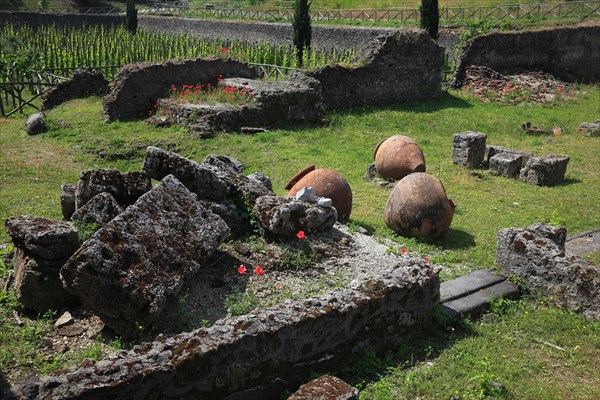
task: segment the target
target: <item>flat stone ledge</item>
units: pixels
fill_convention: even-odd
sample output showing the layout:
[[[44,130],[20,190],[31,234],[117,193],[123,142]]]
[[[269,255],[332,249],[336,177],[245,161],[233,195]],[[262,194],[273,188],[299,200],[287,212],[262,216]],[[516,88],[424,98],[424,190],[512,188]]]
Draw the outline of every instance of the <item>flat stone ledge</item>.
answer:
[[[449,316],[454,319],[460,316],[467,316],[474,317],[478,316],[489,307],[491,302],[501,297],[510,298],[514,299],[519,297],[519,290],[512,282],[504,281],[490,287],[483,289],[471,294],[441,304],[441,308]]]
[[[497,284],[504,281],[504,277],[495,274],[487,269],[473,271],[467,275],[448,281],[442,283],[440,287],[440,300],[442,303],[451,301],[468,295]]]

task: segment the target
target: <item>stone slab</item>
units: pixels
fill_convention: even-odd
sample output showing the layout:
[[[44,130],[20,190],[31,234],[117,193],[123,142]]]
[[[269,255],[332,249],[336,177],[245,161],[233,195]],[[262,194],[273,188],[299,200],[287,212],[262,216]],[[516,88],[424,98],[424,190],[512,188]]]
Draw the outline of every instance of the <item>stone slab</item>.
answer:
[[[567,252],[574,254],[581,257],[598,252],[600,252],[600,228],[596,228],[596,229],[584,232],[573,236],[566,239],[565,248]]]
[[[486,269],[474,271],[467,275],[448,281],[442,283],[440,289],[440,301],[443,303],[462,297],[464,297],[482,289],[492,286],[505,280],[504,277],[497,275]]]
[[[519,295],[519,290],[512,282],[504,281],[495,285],[478,291],[470,295],[447,302],[441,304],[441,308],[452,318],[467,315],[473,317],[480,315],[483,311],[489,307],[490,302],[501,297],[512,298],[517,298]]]

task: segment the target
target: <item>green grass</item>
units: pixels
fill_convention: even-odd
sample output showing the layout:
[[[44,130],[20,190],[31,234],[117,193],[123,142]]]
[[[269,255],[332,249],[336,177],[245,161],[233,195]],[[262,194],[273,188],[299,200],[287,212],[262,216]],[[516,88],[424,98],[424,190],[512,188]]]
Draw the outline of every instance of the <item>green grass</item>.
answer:
[[[61,183],[76,183],[81,169],[111,167],[124,171],[140,169],[146,146],[152,145],[170,149],[199,161],[210,153],[225,154],[239,158],[246,164],[248,173],[259,170],[270,176],[278,193],[285,193],[282,187],[297,170],[315,162],[318,167],[338,169],[353,188],[354,204],[350,225],[365,227],[377,236],[389,238],[412,251],[449,266],[466,265],[461,274],[471,269],[493,268],[497,230],[507,227],[522,227],[540,221],[561,222],[573,234],[600,226],[597,201],[600,190],[600,138],[587,138],[575,131],[581,122],[596,120],[600,112],[600,87],[583,86],[584,93],[571,103],[545,107],[534,105],[514,107],[485,103],[451,92],[436,100],[379,108],[356,109],[331,115],[331,125],[327,127],[293,127],[254,135],[222,134],[207,140],[198,140],[180,127],[155,129],[138,122],[102,123],[100,98],[73,100],[47,113],[51,131],[31,138],[24,131],[24,115],[0,120],[0,220],[25,213],[60,219],[59,189]],[[366,391],[362,398],[383,398],[396,390],[400,398],[449,398],[457,389],[461,398],[482,398],[492,379],[502,383],[507,391],[491,396],[519,398],[558,398],[571,391],[580,398],[593,398],[597,393],[598,324],[591,324],[571,314],[523,301],[498,317],[469,325],[465,332],[446,331],[446,336],[405,349],[405,357],[429,357],[434,364],[431,368],[398,360],[397,348],[382,372],[370,367],[370,376],[360,383]],[[381,139],[396,134],[405,134],[415,139],[424,151],[429,171],[443,181],[449,196],[458,206],[451,229],[443,239],[436,241],[408,239],[395,235],[383,223],[383,210],[390,191],[361,180],[367,164],[372,161],[373,148]],[[488,143],[530,151],[537,155],[553,153],[571,156],[565,183],[554,187],[538,187],[491,175],[485,170],[467,171],[450,163],[452,135],[467,130],[479,131],[488,134]],[[36,333],[49,328],[45,319],[26,318],[27,328],[16,327],[11,314],[15,300],[3,295],[0,306],[0,370],[12,379],[32,371],[42,373],[68,365],[87,355],[101,358],[100,343],[76,354],[61,355],[48,360],[36,355],[43,344]],[[519,126],[526,120],[543,127],[561,126],[562,136],[527,136]],[[252,298],[231,298],[229,305],[241,312],[257,305]],[[568,349],[565,354],[537,341],[539,340]],[[0,229],[0,243],[9,243],[8,235]],[[447,279],[455,275],[450,268],[443,278]],[[372,382],[382,373],[379,383]]]
[[[418,343],[409,343],[397,349],[393,357],[380,359],[371,355],[363,356],[362,361],[368,360],[368,370],[353,371],[353,375],[360,377],[352,382],[362,389],[360,398],[369,400],[418,399],[595,399],[600,398],[600,383],[596,361],[600,355],[600,323],[594,323],[570,312],[548,307],[541,301],[522,300],[517,302],[502,300],[496,307],[495,312],[479,322],[462,321],[460,326],[449,326],[432,337]]]

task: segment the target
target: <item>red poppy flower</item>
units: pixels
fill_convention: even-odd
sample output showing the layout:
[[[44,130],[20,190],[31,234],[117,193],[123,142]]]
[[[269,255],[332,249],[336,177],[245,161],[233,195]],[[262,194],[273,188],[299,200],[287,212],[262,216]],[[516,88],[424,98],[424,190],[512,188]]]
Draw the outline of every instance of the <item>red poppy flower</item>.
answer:
[[[262,267],[258,266],[254,269],[254,274],[259,275],[264,275],[264,271]]]
[[[429,263],[430,261],[431,260],[427,257],[425,257],[424,260]]]
[[[405,249],[404,247],[401,252],[403,254],[405,254],[407,251],[406,247]]]
[[[242,265],[241,264],[238,268],[239,275],[240,274],[246,274],[247,270],[246,266]]]
[[[296,234],[296,237],[299,239],[305,239],[305,232],[301,230]]]

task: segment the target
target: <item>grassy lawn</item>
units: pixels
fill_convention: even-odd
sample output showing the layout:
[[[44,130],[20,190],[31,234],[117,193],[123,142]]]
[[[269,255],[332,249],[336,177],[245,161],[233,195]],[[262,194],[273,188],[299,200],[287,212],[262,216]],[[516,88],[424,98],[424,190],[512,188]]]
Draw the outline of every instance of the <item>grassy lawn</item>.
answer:
[[[349,224],[364,226],[377,236],[389,238],[438,263],[457,267],[442,279],[478,268],[494,268],[496,232],[504,227],[521,227],[542,221],[566,225],[570,235],[600,226],[597,202],[600,192],[600,138],[589,138],[575,131],[580,123],[600,118],[600,87],[583,86],[576,99],[560,105],[509,106],[485,103],[452,90],[436,100],[381,108],[358,109],[332,114],[329,127],[294,127],[253,135],[221,134],[211,140],[198,140],[181,128],[154,129],[139,122],[103,123],[98,97],[72,101],[49,112],[50,132],[31,138],[24,131],[25,116],[0,120],[0,220],[25,213],[60,219],[59,184],[76,182],[81,169],[108,167],[139,170],[146,146],[152,145],[170,149],[198,161],[212,152],[241,158],[249,173],[259,170],[270,176],[278,194],[284,194],[283,185],[297,170],[310,164],[339,170],[353,188],[354,206]],[[600,394],[598,359],[600,355],[600,325],[566,312],[547,307],[538,299],[498,304],[496,313],[479,322],[462,321],[459,326],[442,329],[439,335],[406,348],[392,349],[389,359],[380,360],[364,354],[356,364],[360,373],[353,382],[365,390],[362,398],[481,398],[597,398]],[[362,179],[375,145],[383,138],[400,133],[414,138],[424,150],[428,171],[440,178],[458,207],[449,233],[439,241],[407,239],[396,235],[383,223],[383,210],[390,191]],[[452,135],[470,129],[488,134],[488,144],[502,145],[538,154],[567,154],[571,157],[565,183],[554,187],[538,187],[491,175],[486,169],[470,171],[456,167],[450,162]],[[2,293],[0,309],[0,371],[13,377],[55,369],[82,357],[79,353],[52,360],[31,358],[37,348],[45,346],[36,337],[36,330],[50,329],[45,319],[27,319],[27,328],[16,327],[11,315],[15,300]],[[561,127],[561,136],[529,136],[519,126],[527,120],[540,127]],[[92,346],[85,354],[100,357],[105,351]],[[7,234],[0,230],[0,244],[10,242]]]

